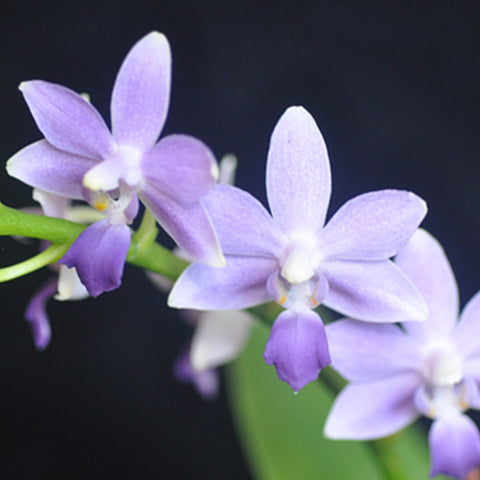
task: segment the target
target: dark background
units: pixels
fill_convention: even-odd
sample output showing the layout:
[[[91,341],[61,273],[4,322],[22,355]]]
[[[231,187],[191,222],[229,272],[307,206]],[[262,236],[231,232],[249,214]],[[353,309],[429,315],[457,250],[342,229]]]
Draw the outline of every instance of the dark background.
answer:
[[[275,2],[128,1],[82,2],[7,2],[0,11],[0,151],[4,162],[20,148],[41,137],[16,87],[21,81],[36,78],[53,81],[90,94],[92,102],[108,120],[110,93],[120,63],[134,42],[151,30],[160,30],[170,39],[173,55],[173,85],[170,112],[164,133],[185,132],[202,138],[219,157],[230,151],[239,157],[237,184],[264,200],[264,168],[270,133],[285,107],[302,103],[317,120],[329,148],[334,182],[331,212],[352,196],[366,191],[390,187],[413,190],[427,201],[430,211],[424,225],[443,243],[457,276],[463,305],[478,289],[479,254],[480,106],[480,8],[478,3],[418,2],[420,6],[361,2],[315,1]],[[23,313],[27,300],[49,272],[44,271],[0,286],[2,310],[0,320],[0,469],[1,478],[57,479],[104,478],[249,479],[233,429],[223,388],[219,399],[206,404],[192,388],[174,382],[171,363],[189,333],[175,312],[166,311],[165,300],[135,268],[127,267],[121,290],[79,303],[50,302],[53,336],[51,346],[41,354],[35,351]],[[29,189],[0,171],[1,201],[18,208],[31,203]],[[0,261],[3,266],[32,254],[35,250],[0,238]]]

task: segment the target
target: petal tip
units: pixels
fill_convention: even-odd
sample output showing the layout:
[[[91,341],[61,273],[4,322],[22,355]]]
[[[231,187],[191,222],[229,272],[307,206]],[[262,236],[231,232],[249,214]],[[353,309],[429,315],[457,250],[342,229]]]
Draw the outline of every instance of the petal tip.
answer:
[[[170,45],[168,40],[166,36],[162,33],[158,31],[152,31],[139,40],[138,44],[142,43],[144,45],[147,43],[149,43],[151,47],[156,48],[159,50],[166,50],[170,51]]]
[[[6,166],[6,170],[9,176],[15,177],[15,172],[14,174],[15,167],[15,163],[14,159],[15,155],[14,155],[7,160]]]
[[[413,192],[409,192],[410,197],[415,199],[420,205],[420,207],[423,213],[423,217],[425,217],[428,212],[428,206],[426,201],[425,200],[414,193]]]
[[[167,306],[171,308],[182,309],[180,308],[185,308],[185,306],[181,300],[181,295],[178,294],[178,288],[175,288],[178,282],[173,285],[173,286],[171,291],[167,298]]]
[[[19,83],[18,87],[19,91],[25,96],[23,97],[27,97],[29,93],[36,89],[43,84],[49,83],[41,80],[26,80]]]

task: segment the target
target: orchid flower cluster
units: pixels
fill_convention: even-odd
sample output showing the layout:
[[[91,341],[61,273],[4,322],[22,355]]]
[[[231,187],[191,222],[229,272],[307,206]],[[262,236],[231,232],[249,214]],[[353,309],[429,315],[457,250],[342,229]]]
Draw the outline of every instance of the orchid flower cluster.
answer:
[[[335,439],[371,440],[393,434],[421,415],[433,420],[429,436],[432,476],[440,473],[462,479],[480,464],[480,433],[472,420],[464,414],[468,408],[480,408],[480,338],[477,334],[480,317],[480,292],[467,304],[459,318],[457,283],[439,241],[419,227],[427,212],[426,203],[412,192],[391,189],[366,193],[349,200],[326,222],[331,192],[331,172],[325,141],[312,115],[300,105],[287,108],[274,127],[267,156],[266,187],[269,210],[247,192],[233,185],[235,163],[229,156],[218,165],[213,152],[201,140],[181,133],[159,138],[168,114],[171,77],[171,52],[166,36],[152,31],[132,47],[119,70],[111,97],[111,131],[87,97],[63,86],[39,80],[22,82],[19,88],[44,139],[24,147],[7,161],[7,173],[33,188],[33,198],[40,203],[44,222],[58,220],[55,225],[75,225],[75,233],[50,255],[46,243],[35,268],[50,263],[58,275],[40,289],[28,306],[24,316],[30,323],[38,350],[50,343],[51,331],[46,308],[48,299],[73,300],[96,296],[120,287],[126,260],[157,273],[148,275],[168,296],[168,306],[182,310],[197,330],[176,364],[177,377],[194,383],[205,398],[213,397],[219,388],[215,369],[236,357],[244,347],[257,317],[251,307],[274,302],[278,306],[263,357],[266,363],[274,366],[278,377],[297,392],[318,378],[322,369],[330,364],[349,382],[336,399],[325,425],[325,436]],[[161,249],[156,242],[157,224],[167,232],[179,248],[169,256],[178,261],[178,271],[170,274],[157,265]],[[325,307],[347,318],[326,324]],[[141,209],[144,214],[137,232],[131,228]],[[53,241],[45,232],[30,236]],[[0,220],[6,218],[8,207],[2,206]]]

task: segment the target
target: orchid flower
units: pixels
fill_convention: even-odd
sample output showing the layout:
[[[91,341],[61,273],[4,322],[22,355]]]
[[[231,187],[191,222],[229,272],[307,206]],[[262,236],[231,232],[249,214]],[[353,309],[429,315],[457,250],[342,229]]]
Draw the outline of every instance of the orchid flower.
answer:
[[[327,325],[327,336],[330,343],[333,366],[351,383],[338,396],[326,421],[325,432],[326,437],[341,439],[372,439],[389,435],[406,426],[422,414],[434,420],[429,437],[431,456],[431,476],[441,473],[463,479],[476,466],[480,464],[480,436],[476,426],[463,412],[470,408],[480,408],[480,323],[480,291],[471,299],[457,322],[459,306],[457,284],[446,255],[438,242],[424,230],[419,229],[396,258],[397,265],[409,276],[425,298],[430,312],[429,319],[421,323],[404,322],[399,325],[372,325],[345,319]]]
[[[182,351],[175,363],[174,370],[175,376],[179,381],[192,383],[204,399],[212,399],[217,395],[219,387],[218,373],[217,368],[231,361],[239,355],[248,341],[253,323],[253,317],[245,311],[204,311],[186,310],[181,312],[183,318],[194,327],[193,337]],[[232,154],[226,154],[219,163],[219,183],[232,185],[234,183],[237,160]],[[173,283],[161,275],[146,271],[148,277],[157,288],[164,292],[170,291]],[[174,252],[183,259],[190,260],[185,253],[178,249]]]
[[[86,200],[101,211],[107,210],[108,218],[85,233],[67,254],[64,263],[69,266],[76,266],[81,279],[92,296],[119,287],[130,240],[127,226],[136,214],[136,195],[150,209],[159,223],[192,258],[218,267],[224,263],[216,235],[201,200],[202,196],[214,185],[218,170],[213,153],[201,141],[186,135],[169,135],[155,143],[164,125],[169,104],[171,69],[171,52],[166,36],[153,31],[140,40],[131,50],[123,62],[114,85],[111,104],[112,134],[97,110],[82,96],[65,87],[39,80],[23,82],[20,88],[35,120],[45,139],[34,143],[21,150],[8,161],[7,168],[9,174],[32,186],[63,197]]]
[[[183,272],[170,293],[168,304],[173,307],[206,310],[243,309],[273,300],[286,309],[275,321],[264,354],[265,362],[275,365],[278,376],[297,391],[317,377],[321,369],[331,361],[322,320],[313,309],[323,303],[333,309],[366,321],[383,321],[396,322],[405,317],[419,321],[426,317],[426,307],[422,298],[411,282],[389,259],[403,247],[426,213],[425,203],[413,193],[395,190],[385,190],[361,195],[346,203],[324,227],[331,190],[330,165],[324,140],[313,118],[303,107],[291,107],[282,115],[273,132],[267,159],[266,180],[267,195],[272,215],[253,197],[240,189],[226,185],[218,185],[203,198],[217,232],[228,264],[221,270],[197,263],[192,264]]]

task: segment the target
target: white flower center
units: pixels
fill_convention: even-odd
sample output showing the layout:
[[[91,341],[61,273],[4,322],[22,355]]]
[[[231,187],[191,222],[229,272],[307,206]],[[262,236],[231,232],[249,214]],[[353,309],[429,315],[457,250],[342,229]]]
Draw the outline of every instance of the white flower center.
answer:
[[[291,249],[282,263],[281,272],[282,277],[292,284],[300,284],[310,279],[315,273],[315,272],[312,266],[310,256],[307,250],[301,247],[295,247]]]
[[[142,178],[142,174],[140,166],[140,161],[143,153],[133,147],[125,146],[119,146],[115,153],[110,157],[102,161],[89,170],[85,175],[83,179],[83,185],[90,190],[97,191],[101,190],[108,191],[118,188],[120,180],[123,180],[129,187],[136,187]]]
[[[461,359],[449,343],[445,342],[434,345],[428,349],[424,361],[422,371],[425,378],[430,384],[437,386],[452,386],[460,382],[463,379]]]
[[[267,287],[274,300],[285,308],[294,309],[316,308],[323,300],[328,290],[328,283],[325,277],[317,271],[320,255],[315,247],[315,243],[307,236],[299,235],[292,238],[279,259],[279,268],[268,280]]]
[[[466,397],[465,385],[463,381],[462,364],[461,359],[452,346],[448,341],[434,343],[427,348],[421,371],[426,381],[425,391],[426,395],[425,399],[427,403],[429,412],[424,412],[431,418],[447,417],[452,415],[456,415],[468,408],[468,403]]]

